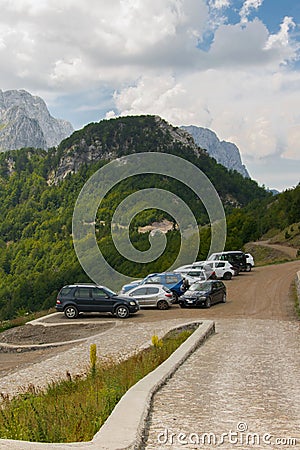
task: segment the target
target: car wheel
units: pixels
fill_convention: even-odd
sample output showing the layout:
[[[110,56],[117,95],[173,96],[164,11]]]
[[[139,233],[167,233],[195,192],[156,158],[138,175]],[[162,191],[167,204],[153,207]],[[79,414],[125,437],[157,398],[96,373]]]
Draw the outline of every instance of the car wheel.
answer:
[[[227,272],[223,275],[223,279],[226,280],[231,280],[232,276],[233,275],[229,272]]]
[[[210,297],[208,297],[205,302],[205,306],[206,308],[210,308],[211,306],[211,301]]]
[[[246,266],[246,272],[250,272],[252,268],[251,264],[248,263]]]
[[[163,300],[160,300],[157,304],[157,308],[160,310],[165,310],[169,308],[169,303],[168,305],[167,301]]]
[[[123,319],[127,318],[129,315],[129,310],[127,306],[125,305],[121,305],[117,307],[115,311],[115,314],[118,318]]]
[[[226,303],[227,299],[226,294],[225,292],[222,297],[222,302],[225,303]]]
[[[173,303],[178,303],[178,295],[174,292],[172,292],[173,298]]]
[[[79,313],[78,309],[74,306],[70,305],[64,309],[64,315],[69,319],[74,319],[78,317]]]

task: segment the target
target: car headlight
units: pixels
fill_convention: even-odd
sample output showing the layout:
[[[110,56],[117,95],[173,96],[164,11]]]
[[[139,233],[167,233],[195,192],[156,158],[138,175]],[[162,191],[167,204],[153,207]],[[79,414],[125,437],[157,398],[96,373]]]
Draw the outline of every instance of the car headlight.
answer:
[[[206,300],[206,297],[205,296],[201,296],[197,298],[200,300]]]
[[[130,301],[130,305],[132,306],[136,306],[137,304],[138,303],[134,301]]]

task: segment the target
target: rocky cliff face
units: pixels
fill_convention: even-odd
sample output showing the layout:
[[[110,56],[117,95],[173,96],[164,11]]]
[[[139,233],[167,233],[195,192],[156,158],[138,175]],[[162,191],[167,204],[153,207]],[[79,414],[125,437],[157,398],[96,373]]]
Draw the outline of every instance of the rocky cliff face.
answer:
[[[70,135],[73,131],[72,125],[68,122],[60,119],[56,119],[51,116],[44,101],[40,97],[34,96],[24,90],[16,90],[0,91],[0,150],[2,151],[22,148],[23,147],[33,147],[46,149],[58,145],[62,140]]]
[[[189,133],[193,137],[196,144],[207,151],[210,156],[216,159],[217,162],[223,165],[228,169],[235,170],[240,173],[246,178],[250,178],[249,174],[244,164],[243,166],[238,147],[233,143],[224,141],[220,141],[215,133],[209,129],[195,126],[182,126],[181,128]]]
[[[81,165],[88,164],[101,160],[111,160],[125,155],[142,151],[167,152],[173,148],[176,143],[183,148],[187,148],[198,157],[201,155],[207,155],[207,152],[198,147],[191,135],[181,128],[174,127],[158,116],[129,116],[118,119],[104,120],[95,124],[89,124],[82,130],[77,131],[67,140],[58,147],[62,150],[62,155],[55,171],[50,174],[49,183],[57,183],[65,178],[69,174],[77,173]]]

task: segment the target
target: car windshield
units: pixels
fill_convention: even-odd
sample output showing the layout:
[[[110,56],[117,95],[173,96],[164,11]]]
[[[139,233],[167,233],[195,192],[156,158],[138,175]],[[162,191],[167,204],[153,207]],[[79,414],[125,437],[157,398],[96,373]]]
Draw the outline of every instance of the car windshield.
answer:
[[[211,284],[206,282],[201,282],[203,283],[193,283],[189,289],[191,291],[209,291],[211,288]]]

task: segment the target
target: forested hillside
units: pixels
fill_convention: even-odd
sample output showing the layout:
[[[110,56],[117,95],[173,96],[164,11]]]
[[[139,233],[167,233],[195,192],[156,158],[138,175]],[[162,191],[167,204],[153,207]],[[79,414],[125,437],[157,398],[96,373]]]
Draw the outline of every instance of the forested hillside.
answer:
[[[143,116],[121,118],[89,125],[62,142],[58,148],[49,150],[23,149],[0,154],[0,210],[1,214],[0,229],[0,320],[54,306],[57,291],[66,283],[89,281],[83,272],[73,249],[72,234],[72,214],[77,197],[84,184],[95,171],[112,159],[132,152],[147,151],[158,151],[172,153],[191,161],[209,177],[222,199],[228,218],[228,248],[240,248],[246,241],[258,238],[269,229],[275,226],[279,229],[300,219],[300,187],[274,197],[250,179],[245,179],[238,173],[228,171],[182,135],[178,131],[157,117]],[[174,230],[167,233],[168,245],[167,250],[158,260],[148,264],[137,264],[126,261],[115,251],[110,235],[110,221],[114,210],[121,200],[136,190],[154,186],[174,192],[190,205],[201,229],[201,245],[199,258],[205,257],[209,248],[210,228],[206,226],[208,220],[204,207],[190,190],[174,180],[156,175],[145,175],[128,179],[114,188],[100,205],[101,217],[96,223],[96,234],[100,248],[110,263],[125,273],[138,277],[154,271],[165,270],[176,258],[180,242],[179,232]],[[137,233],[137,227],[169,216],[162,211],[149,210],[136,216],[131,228],[131,240],[138,249],[149,248],[148,235]]]

